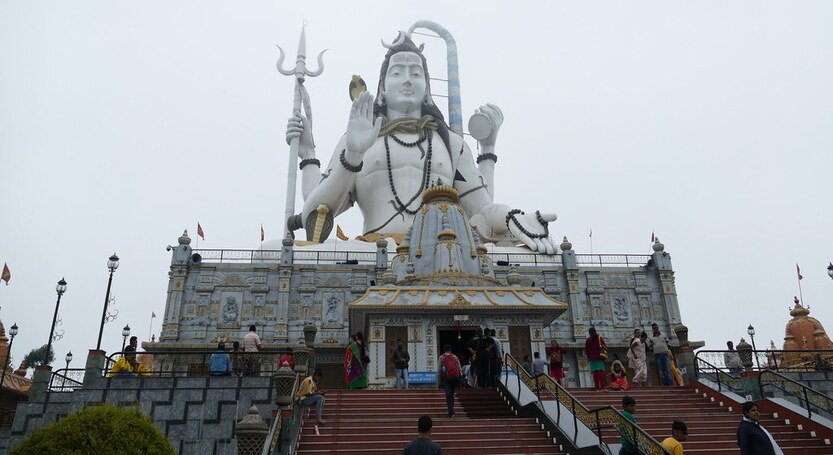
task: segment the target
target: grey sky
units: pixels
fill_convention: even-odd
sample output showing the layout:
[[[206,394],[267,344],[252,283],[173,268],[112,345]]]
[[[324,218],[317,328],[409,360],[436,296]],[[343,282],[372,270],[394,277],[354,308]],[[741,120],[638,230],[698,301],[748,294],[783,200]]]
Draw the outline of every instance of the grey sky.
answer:
[[[779,346],[796,286],[795,261],[802,265],[804,294],[814,316],[833,329],[833,283],[824,271],[832,257],[830,175],[833,162],[833,2],[634,2],[598,3],[424,2],[404,7],[385,2],[107,2],[6,2],[0,5],[0,263],[9,262],[13,275],[11,286],[0,286],[0,320],[21,326],[13,354],[17,363],[28,350],[46,342],[55,300],[54,284],[64,275],[70,285],[61,305],[65,337],[55,344],[59,360],[71,349],[78,368],[96,339],[107,279],[106,260],[115,250],[122,259],[112,286],[120,316],[106,327],[104,349],[119,349],[121,327],[128,322],[142,342],[147,339],[151,310],[163,314],[169,257],[164,247],[200,221],[208,236],[200,248],[257,248],[261,222],[269,239],[281,236],[288,148],[283,137],[292,102],[292,80],[275,71],[276,43],[284,46],[292,63],[303,18],[308,19],[308,54],[327,48],[324,75],[307,82],[313,106],[318,157],[326,162],[346,125],[349,108],[347,89],[351,74],[362,74],[374,93],[383,52],[378,39],[390,40],[419,18],[437,21],[453,32],[459,47],[464,120],[483,102],[497,103],[507,117],[497,141],[496,200],[514,207],[556,211],[560,219],[550,228],[558,240],[566,234],[579,252],[588,252],[591,225],[595,253],[648,253],[652,228],[665,244],[675,265],[681,312],[693,339],[705,339],[714,349],[743,336],[750,321],[756,328],[759,348],[774,339]],[[431,76],[445,77],[444,46],[438,39],[417,37],[427,43]],[[360,233],[360,213],[355,208],[337,221],[351,237]],[[433,82],[433,93],[445,93],[444,85]]]

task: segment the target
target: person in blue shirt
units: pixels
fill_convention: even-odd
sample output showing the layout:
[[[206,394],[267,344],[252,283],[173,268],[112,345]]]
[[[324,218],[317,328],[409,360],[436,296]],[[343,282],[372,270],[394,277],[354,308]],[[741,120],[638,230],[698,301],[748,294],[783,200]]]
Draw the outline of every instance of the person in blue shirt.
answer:
[[[228,376],[231,374],[230,361],[230,357],[225,348],[224,343],[220,342],[218,345],[217,351],[210,356],[210,376]]]

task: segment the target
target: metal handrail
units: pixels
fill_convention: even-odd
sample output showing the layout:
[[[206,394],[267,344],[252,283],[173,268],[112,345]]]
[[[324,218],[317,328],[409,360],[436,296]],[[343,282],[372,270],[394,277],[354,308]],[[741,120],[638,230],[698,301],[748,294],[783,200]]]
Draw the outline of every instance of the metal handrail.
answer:
[[[640,452],[647,455],[664,455],[671,454],[660,443],[636,424],[628,419],[619,411],[612,406],[589,409],[553,379],[547,375],[542,374],[532,377],[511,354],[505,353],[506,379],[508,383],[508,368],[512,368],[515,372],[518,379],[518,386],[520,391],[520,382],[523,381],[531,390],[535,390],[539,402],[541,401],[540,394],[541,385],[554,397],[557,403],[558,415],[557,417],[560,421],[560,408],[562,404],[570,409],[573,416],[574,432],[578,435],[578,423],[579,419],[585,426],[598,433],[599,444],[603,444],[602,432],[604,428],[614,428],[621,434],[633,442]]]
[[[815,390],[800,382],[794,380],[772,370],[767,370],[762,372],[758,377],[759,386],[762,392],[765,386],[773,386],[797,398],[800,404],[803,400],[804,405],[802,405],[807,411],[807,417],[812,418],[812,411],[813,405],[829,413],[833,414],[833,398]]]
[[[833,371],[833,350],[774,350],[770,349],[764,350],[701,350],[696,351],[695,358],[700,359],[711,357],[707,362],[725,369],[724,355],[728,353],[738,354],[742,358],[748,354],[747,362],[751,362],[751,369],[758,371],[768,370],[805,372],[810,371]]]
[[[210,375],[210,357],[218,350],[203,350],[172,349],[168,350],[154,350],[135,352],[141,356],[148,355],[153,357],[153,368],[142,367],[143,362],[139,362],[140,366],[138,371],[129,371],[128,375],[165,377],[182,376],[198,377]],[[278,359],[281,355],[288,354],[292,355],[298,353],[289,348],[273,350],[263,350],[256,352],[240,352],[226,351],[233,363],[239,362],[241,366],[240,371],[232,371],[232,374],[247,376],[269,376],[279,368]],[[102,376],[109,377],[115,374],[114,368],[118,360],[124,356],[125,352],[114,352],[105,359],[105,366],[102,370]]]
[[[731,391],[743,389],[740,385],[740,378],[722,370],[721,368],[710,363],[700,358],[695,356],[695,376],[698,380],[701,374],[713,377],[717,383],[718,391],[722,393],[723,384],[726,384]],[[701,363],[709,367],[709,369],[704,369],[700,367]],[[736,387],[731,387],[733,383]]]
[[[47,390],[50,392],[71,392],[77,388],[81,388],[83,384],[83,376],[87,369],[81,368],[65,368],[54,371],[51,375]]]
[[[604,267],[637,267],[646,266],[651,258],[651,255],[639,254],[576,254],[576,263],[580,265],[584,265]]]
[[[322,250],[293,249],[293,262],[297,264],[338,264],[375,265],[377,251]],[[200,255],[202,262],[211,263],[252,262],[276,262],[281,260],[282,250],[214,249],[194,249],[191,251]],[[576,263],[582,265],[604,267],[641,267],[647,265],[652,256],[644,254],[575,254]],[[497,266],[508,264],[526,266],[550,266],[563,264],[561,254],[551,255],[545,255],[532,252],[527,253],[517,252],[488,252],[489,256]],[[395,256],[391,250],[388,254],[389,258]]]

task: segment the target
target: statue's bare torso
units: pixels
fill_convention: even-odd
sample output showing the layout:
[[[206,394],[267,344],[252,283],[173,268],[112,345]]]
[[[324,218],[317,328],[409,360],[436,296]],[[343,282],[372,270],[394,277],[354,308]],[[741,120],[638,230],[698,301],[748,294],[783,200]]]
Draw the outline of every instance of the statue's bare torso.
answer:
[[[354,199],[358,204],[364,217],[364,232],[397,233],[405,232],[413,220],[413,215],[403,212],[396,216],[399,206],[391,189],[390,179],[392,175],[395,189],[400,201],[411,211],[417,210],[422,201],[422,192],[425,187],[425,169],[428,156],[428,140],[421,143],[423,151],[418,147],[405,147],[392,140],[387,140],[390,153],[390,167],[393,171],[389,171],[385,143],[381,137],[365,154],[363,169],[356,178]],[[429,186],[441,179],[447,186],[453,183],[454,169],[450,154],[438,134],[433,132],[430,162]],[[397,137],[405,142],[412,142],[418,139],[416,134],[397,134]]]

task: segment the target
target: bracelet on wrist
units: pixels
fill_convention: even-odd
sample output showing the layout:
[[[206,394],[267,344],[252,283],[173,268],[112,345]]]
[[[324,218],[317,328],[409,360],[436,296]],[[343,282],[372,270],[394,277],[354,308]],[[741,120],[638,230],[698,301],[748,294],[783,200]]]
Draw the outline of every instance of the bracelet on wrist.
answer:
[[[345,155],[346,149],[343,149],[340,154],[340,162],[345,169],[351,172],[357,173],[361,171],[363,167],[363,161],[357,165],[353,165],[349,163],[346,159]]]
[[[492,160],[495,164],[497,161],[497,157],[498,156],[493,153],[483,153],[479,155],[478,155],[476,159],[477,164],[478,164],[482,161],[487,159]]]
[[[300,171],[301,170],[303,170],[305,166],[312,164],[314,164],[320,167],[321,164],[319,160],[314,158],[303,159],[299,164]]]

